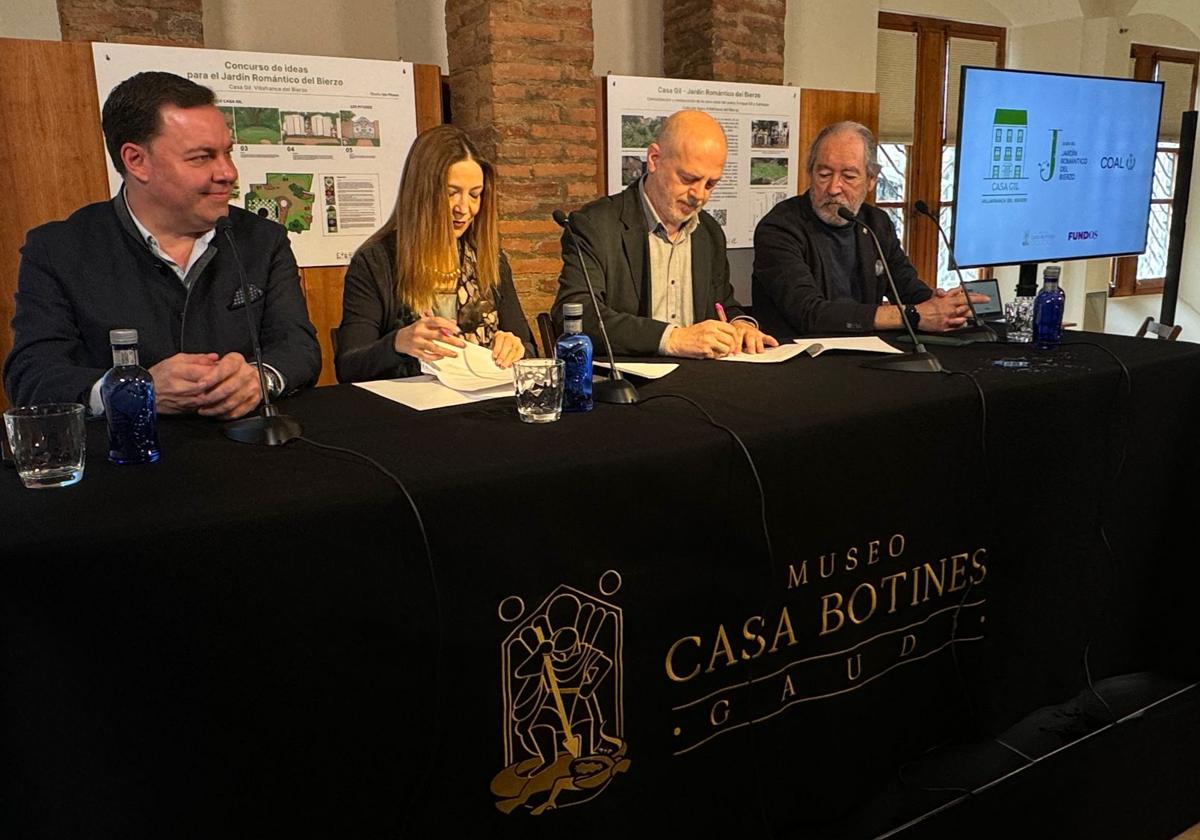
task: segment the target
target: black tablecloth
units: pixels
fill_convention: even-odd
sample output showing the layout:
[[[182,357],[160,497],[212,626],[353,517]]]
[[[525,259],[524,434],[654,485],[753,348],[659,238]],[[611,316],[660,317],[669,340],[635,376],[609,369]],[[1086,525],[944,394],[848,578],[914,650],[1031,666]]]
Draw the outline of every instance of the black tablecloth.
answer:
[[[1151,668],[1189,675],[1200,660],[1187,624],[1198,576],[1183,539],[1196,509],[1194,432],[1200,412],[1200,347],[1075,334],[1076,344],[1047,355],[1008,345],[937,349],[945,365],[970,377],[861,370],[861,356],[828,354],[775,365],[687,362],[667,378],[639,385],[644,397],[675,393],[693,398],[746,443],[765,493],[769,549],[754,476],[735,441],[681,399],[608,407],[540,427],[519,423],[509,400],[417,413],[350,385],[318,390],[284,402],[312,441],[359,450],[395,473],[412,493],[429,537],[431,567],[412,511],[394,484],[364,462],[299,441],[273,450],[232,444],[204,419],[162,419],[160,464],[119,468],[104,461],[104,426],[91,425],[85,480],[63,491],[25,492],[9,470],[0,484],[0,709],[5,764],[0,804],[5,836],[259,836],[296,828],[338,836],[599,836],[647,825],[702,835],[844,837],[850,826],[895,824],[901,814],[863,815],[874,793],[929,747],[1000,731],[1037,707],[1076,695],[1093,678]],[[996,359],[1028,360],[1025,368],[997,367]]]

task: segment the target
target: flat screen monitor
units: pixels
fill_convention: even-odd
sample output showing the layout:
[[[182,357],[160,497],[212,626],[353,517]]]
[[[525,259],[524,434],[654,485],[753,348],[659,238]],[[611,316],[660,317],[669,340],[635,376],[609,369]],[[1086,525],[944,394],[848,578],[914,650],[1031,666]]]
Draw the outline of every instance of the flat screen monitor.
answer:
[[[953,256],[960,267],[1032,263],[1141,253],[1145,250],[1163,83],[963,66],[958,121],[952,237]]]

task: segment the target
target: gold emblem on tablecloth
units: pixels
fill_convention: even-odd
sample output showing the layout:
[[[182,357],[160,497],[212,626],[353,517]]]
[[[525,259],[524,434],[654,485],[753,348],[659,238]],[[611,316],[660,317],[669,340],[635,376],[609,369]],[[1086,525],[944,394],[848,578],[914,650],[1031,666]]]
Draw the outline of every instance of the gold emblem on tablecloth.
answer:
[[[517,624],[501,645],[505,767],[492,780],[491,791],[498,799],[495,806],[506,814],[523,807],[536,816],[548,810],[586,802],[600,794],[617,774],[629,768],[623,729],[623,618],[621,608],[569,586],[559,585],[527,616],[522,598],[513,595],[501,602],[498,612],[503,621]],[[611,570],[599,578],[598,589],[604,596],[612,596],[621,586],[620,574]]]

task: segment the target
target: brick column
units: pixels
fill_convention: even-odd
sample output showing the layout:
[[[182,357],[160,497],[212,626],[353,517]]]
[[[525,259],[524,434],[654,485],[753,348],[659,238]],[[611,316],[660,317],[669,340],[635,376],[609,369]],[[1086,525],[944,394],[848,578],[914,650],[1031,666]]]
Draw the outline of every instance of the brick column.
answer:
[[[176,46],[203,46],[202,0],[58,0],[58,10],[63,40],[140,43]]]
[[[784,25],[786,9],[786,0],[663,0],[664,72],[667,77],[749,83],[782,84],[784,73]]]
[[[502,245],[508,256],[525,312],[531,321],[553,303],[560,266],[559,229],[549,215],[556,208],[574,209],[597,196],[597,117],[596,88],[592,74],[593,44],[591,0],[445,0],[452,122],[467,131],[498,168]]]

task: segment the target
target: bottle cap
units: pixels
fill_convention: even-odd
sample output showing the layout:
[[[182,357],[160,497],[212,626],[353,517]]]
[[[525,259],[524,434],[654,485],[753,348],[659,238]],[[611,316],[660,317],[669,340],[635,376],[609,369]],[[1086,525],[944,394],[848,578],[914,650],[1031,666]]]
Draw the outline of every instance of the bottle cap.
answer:
[[[1043,274],[1043,279],[1046,280],[1058,281],[1061,273],[1061,266],[1052,265],[1045,268]]]
[[[564,318],[570,318],[577,319],[582,317],[583,313],[583,303],[565,303],[563,306],[563,312]]]
[[[122,329],[114,329],[110,330],[110,344],[115,345],[129,345],[138,343],[138,333],[136,329],[124,328]]]

